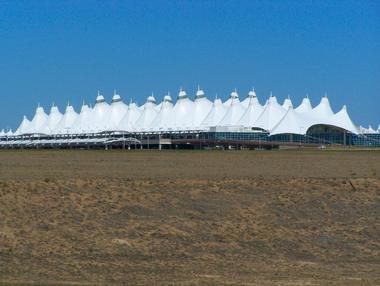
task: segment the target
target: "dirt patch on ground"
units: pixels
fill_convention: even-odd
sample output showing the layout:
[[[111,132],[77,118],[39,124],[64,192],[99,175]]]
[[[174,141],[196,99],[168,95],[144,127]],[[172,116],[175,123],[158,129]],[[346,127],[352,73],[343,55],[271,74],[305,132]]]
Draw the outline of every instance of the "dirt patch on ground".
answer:
[[[33,282],[39,284],[170,285],[380,285],[380,177],[380,152],[155,152],[40,152],[0,152],[0,280],[3,284]]]

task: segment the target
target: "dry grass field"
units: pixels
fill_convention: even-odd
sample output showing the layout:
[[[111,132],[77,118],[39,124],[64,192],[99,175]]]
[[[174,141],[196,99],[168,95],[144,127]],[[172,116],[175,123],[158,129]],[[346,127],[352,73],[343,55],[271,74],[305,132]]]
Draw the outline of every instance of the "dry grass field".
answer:
[[[38,151],[0,151],[0,285],[265,285],[380,285],[380,151],[160,151]]]

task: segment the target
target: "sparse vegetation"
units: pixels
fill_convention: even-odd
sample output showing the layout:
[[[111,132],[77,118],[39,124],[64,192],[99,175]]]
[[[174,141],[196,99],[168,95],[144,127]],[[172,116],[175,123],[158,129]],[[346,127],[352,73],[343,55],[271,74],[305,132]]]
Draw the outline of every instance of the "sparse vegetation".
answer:
[[[38,151],[0,152],[0,277],[1,285],[27,285],[31,283],[49,285],[269,285],[380,285],[380,178],[375,175],[380,173],[380,152],[291,151],[281,152],[242,152],[170,151],[166,152]]]

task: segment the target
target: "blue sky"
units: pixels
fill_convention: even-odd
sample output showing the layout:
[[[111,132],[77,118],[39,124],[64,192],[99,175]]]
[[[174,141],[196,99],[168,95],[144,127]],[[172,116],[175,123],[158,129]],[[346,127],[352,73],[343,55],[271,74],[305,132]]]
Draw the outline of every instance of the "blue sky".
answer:
[[[355,123],[377,126],[380,122],[380,1],[285,1],[85,1],[0,1],[0,126],[16,128],[24,113],[31,119],[38,102],[49,110],[52,102],[58,104],[62,110],[69,100],[78,110],[83,100],[92,104],[99,88],[109,101],[116,88],[127,102],[132,97],[141,104],[152,91],[159,100],[168,89],[175,96],[181,86],[193,95],[199,83],[211,99],[217,94],[226,99],[233,88],[237,88],[241,97],[245,97],[249,89],[254,86],[261,101],[265,101],[271,90],[281,102],[289,93],[296,106],[308,92],[314,106],[319,102],[321,97],[326,91],[335,112],[345,103]]]

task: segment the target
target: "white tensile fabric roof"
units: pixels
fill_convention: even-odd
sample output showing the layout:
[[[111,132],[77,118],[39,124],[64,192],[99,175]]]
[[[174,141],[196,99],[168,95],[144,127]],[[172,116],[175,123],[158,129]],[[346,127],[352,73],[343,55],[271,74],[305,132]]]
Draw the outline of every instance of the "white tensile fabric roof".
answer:
[[[241,105],[245,108],[247,108],[250,102],[251,102],[251,98],[257,98],[257,97],[256,93],[254,89],[253,89],[249,91],[247,96],[242,102],[241,100]]]
[[[132,102],[128,105],[128,109],[126,114],[120,122],[118,128],[121,131],[126,131],[130,132],[134,130],[134,125],[136,121],[137,121],[141,114],[141,112],[139,108],[136,103]]]
[[[224,105],[228,107],[228,108],[226,113],[222,119],[218,124],[220,126],[236,126],[238,122],[245,110],[240,101],[239,98],[237,91],[236,90],[232,92],[230,97],[228,101],[229,101],[229,105]]]
[[[198,87],[198,90],[196,94],[196,98],[194,102],[194,110],[192,114],[192,127],[195,129],[199,129],[201,128],[201,124],[204,120],[211,109],[213,104],[205,95],[204,91],[202,90]]]
[[[271,129],[270,133],[271,135],[284,134],[290,133],[299,134],[304,134],[305,130],[303,130],[304,126],[303,126],[305,121],[297,113],[293,108],[291,105],[286,112],[286,113],[282,119]]]
[[[74,134],[81,134],[92,133],[93,131],[91,128],[92,112],[91,108],[87,105],[83,104],[79,115],[74,122],[71,129]]]
[[[30,131],[30,127],[31,123],[27,118],[26,116],[23,116],[23,119],[21,123],[15,133],[15,135],[19,135],[28,134]],[[2,133],[1,132],[0,136],[4,136],[5,135],[4,129],[3,128]]]
[[[340,111],[333,115],[332,116],[330,119],[330,125],[336,126],[346,130],[350,132],[355,134],[359,134],[360,132],[359,130],[352,121],[348,114],[347,109],[348,108],[344,105]]]
[[[264,108],[259,102],[257,98],[258,97],[252,97],[250,98],[249,99],[249,103],[245,111],[240,119],[237,124],[237,125],[241,125],[244,127],[253,127],[255,123],[262,113],[264,109]]]
[[[229,107],[234,99],[239,99],[239,96],[236,89],[230,94],[230,97],[222,104],[224,105],[228,107]]]
[[[36,112],[33,118],[29,127],[28,133],[42,134],[45,132],[45,128],[48,117],[43,108],[44,107],[38,106],[36,110]]]
[[[65,113],[60,121],[52,132],[54,133],[52,134],[72,134],[72,130],[73,125],[76,120],[78,116],[73,107],[74,106],[68,105],[66,109]]]
[[[53,105],[50,110],[50,112],[48,116],[47,122],[44,129],[44,133],[50,134],[54,134],[54,130],[55,131],[57,126],[62,119],[63,117],[62,113],[59,110],[57,106]]]
[[[287,96],[289,97],[285,99],[283,104],[282,107],[286,110],[288,110],[291,106],[293,109],[293,105],[291,100],[289,96]]]
[[[368,128],[367,128],[365,133],[372,134],[376,133],[376,132],[372,127],[370,124]]]
[[[168,93],[166,96],[165,94],[163,101],[160,105],[160,109],[150,125],[150,129],[154,131],[169,130],[170,130],[172,117],[173,107],[172,99]]]
[[[133,129],[135,130],[144,131],[148,131],[151,124],[153,120],[154,120],[158,113],[155,108],[156,106],[156,101],[153,95],[149,96],[145,104],[144,103],[144,108],[141,114],[135,123]]]
[[[95,133],[100,132],[107,130],[107,125],[109,121],[110,113],[111,109],[109,104],[107,103],[102,95],[98,93],[98,95],[96,99],[96,103],[92,110],[92,117],[91,128]]]
[[[216,98],[213,103],[212,107],[210,111],[205,118],[201,124],[202,127],[213,127],[218,125],[218,124],[222,119],[226,113],[227,109],[227,107],[223,105],[222,101],[218,98]]]
[[[338,127],[346,130],[357,135],[359,132],[358,128],[354,125],[347,112],[346,106],[344,106],[338,113],[334,114],[333,113],[322,118],[315,117],[315,114],[300,113],[296,111],[291,107],[287,112],[283,118],[270,131],[270,135],[283,134],[285,133],[290,134],[300,134],[305,135],[307,131],[311,126],[319,124],[324,124]],[[317,115],[321,117],[321,114]]]
[[[312,109],[311,114],[313,116],[317,119],[316,120],[320,119],[321,120],[325,120],[334,114],[331,108],[330,103],[326,95],[325,97],[322,97],[321,101],[316,107]]]
[[[296,108],[295,107],[295,111],[297,111],[299,113],[309,112],[313,109],[309,98],[308,96],[303,99],[301,104]]]
[[[237,91],[233,91],[227,101],[223,102],[217,98],[212,102],[206,97],[204,91],[198,87],[194,102],[190,99],[185,91],[180,89],[175,105],[168,93],[158,106],[153,95],[148,97],[145,104],[139,107],[136,103],[131,102],[128,106],[123,102],[121,96],[114,92],[112,103],[108,104],[99,92],[93,109],[83,103],[79,116],[75,111],[73,106],[68,105],[63,116],[59,111],[58,107],[53,105],[48,116],[39,105],[31,122],[25,116],[15,133],[6,132],[0,133],[0,137],[6,135],[41,134],[51,135],[60,134],[86,134],[106,131],[129,132],[172,131],[207,130],[211,127],[225,127],[227,131],[237,127],[241,130],[251,130],[257,128],[268,131],[271,135],[289,133],[305,135],[311,126],[321,124],[339,127],[355,134],[362,133],[375,133],[380,131],[375,131],[372,127],[366,128],[362,127],[358,128],[352,121],[345,106],[338,112],[334,114],[327,96],[323,97],[317,106],[313,109],[308,97],[304,98],[299,106],[295,108],[289,98],[285,99],[284,104],[280,106],[276,97],[271,95],[264,106],[260,104],[254,90],[249,91],[248,95],[241,103]]]
[[[192,121],[192,116],[194,108],[194,102],[189,99],[186,92],[185,91],[181,89],[178,95],[178,98],[176,103],[173,108],[172,127],[175,130],[187,130],[191,129]]]
[[[110,131],[114,131],[118,130],[119,123],[120,123],[123,118],[126,114],[128,109],[128,107],[122,100],[121,96],[115,92],[114,93],[111,105],[110,112],[109,121],[108,119],[106,130]]]
[[[254,127],[258,127],[268,131],[273,129],[280,121],[283,118],[287,111],[280,105],[278,104],[277,99],[275,96],[271,96],[269,99],[267,104],[262,113],[255,123],[254,122]]]

